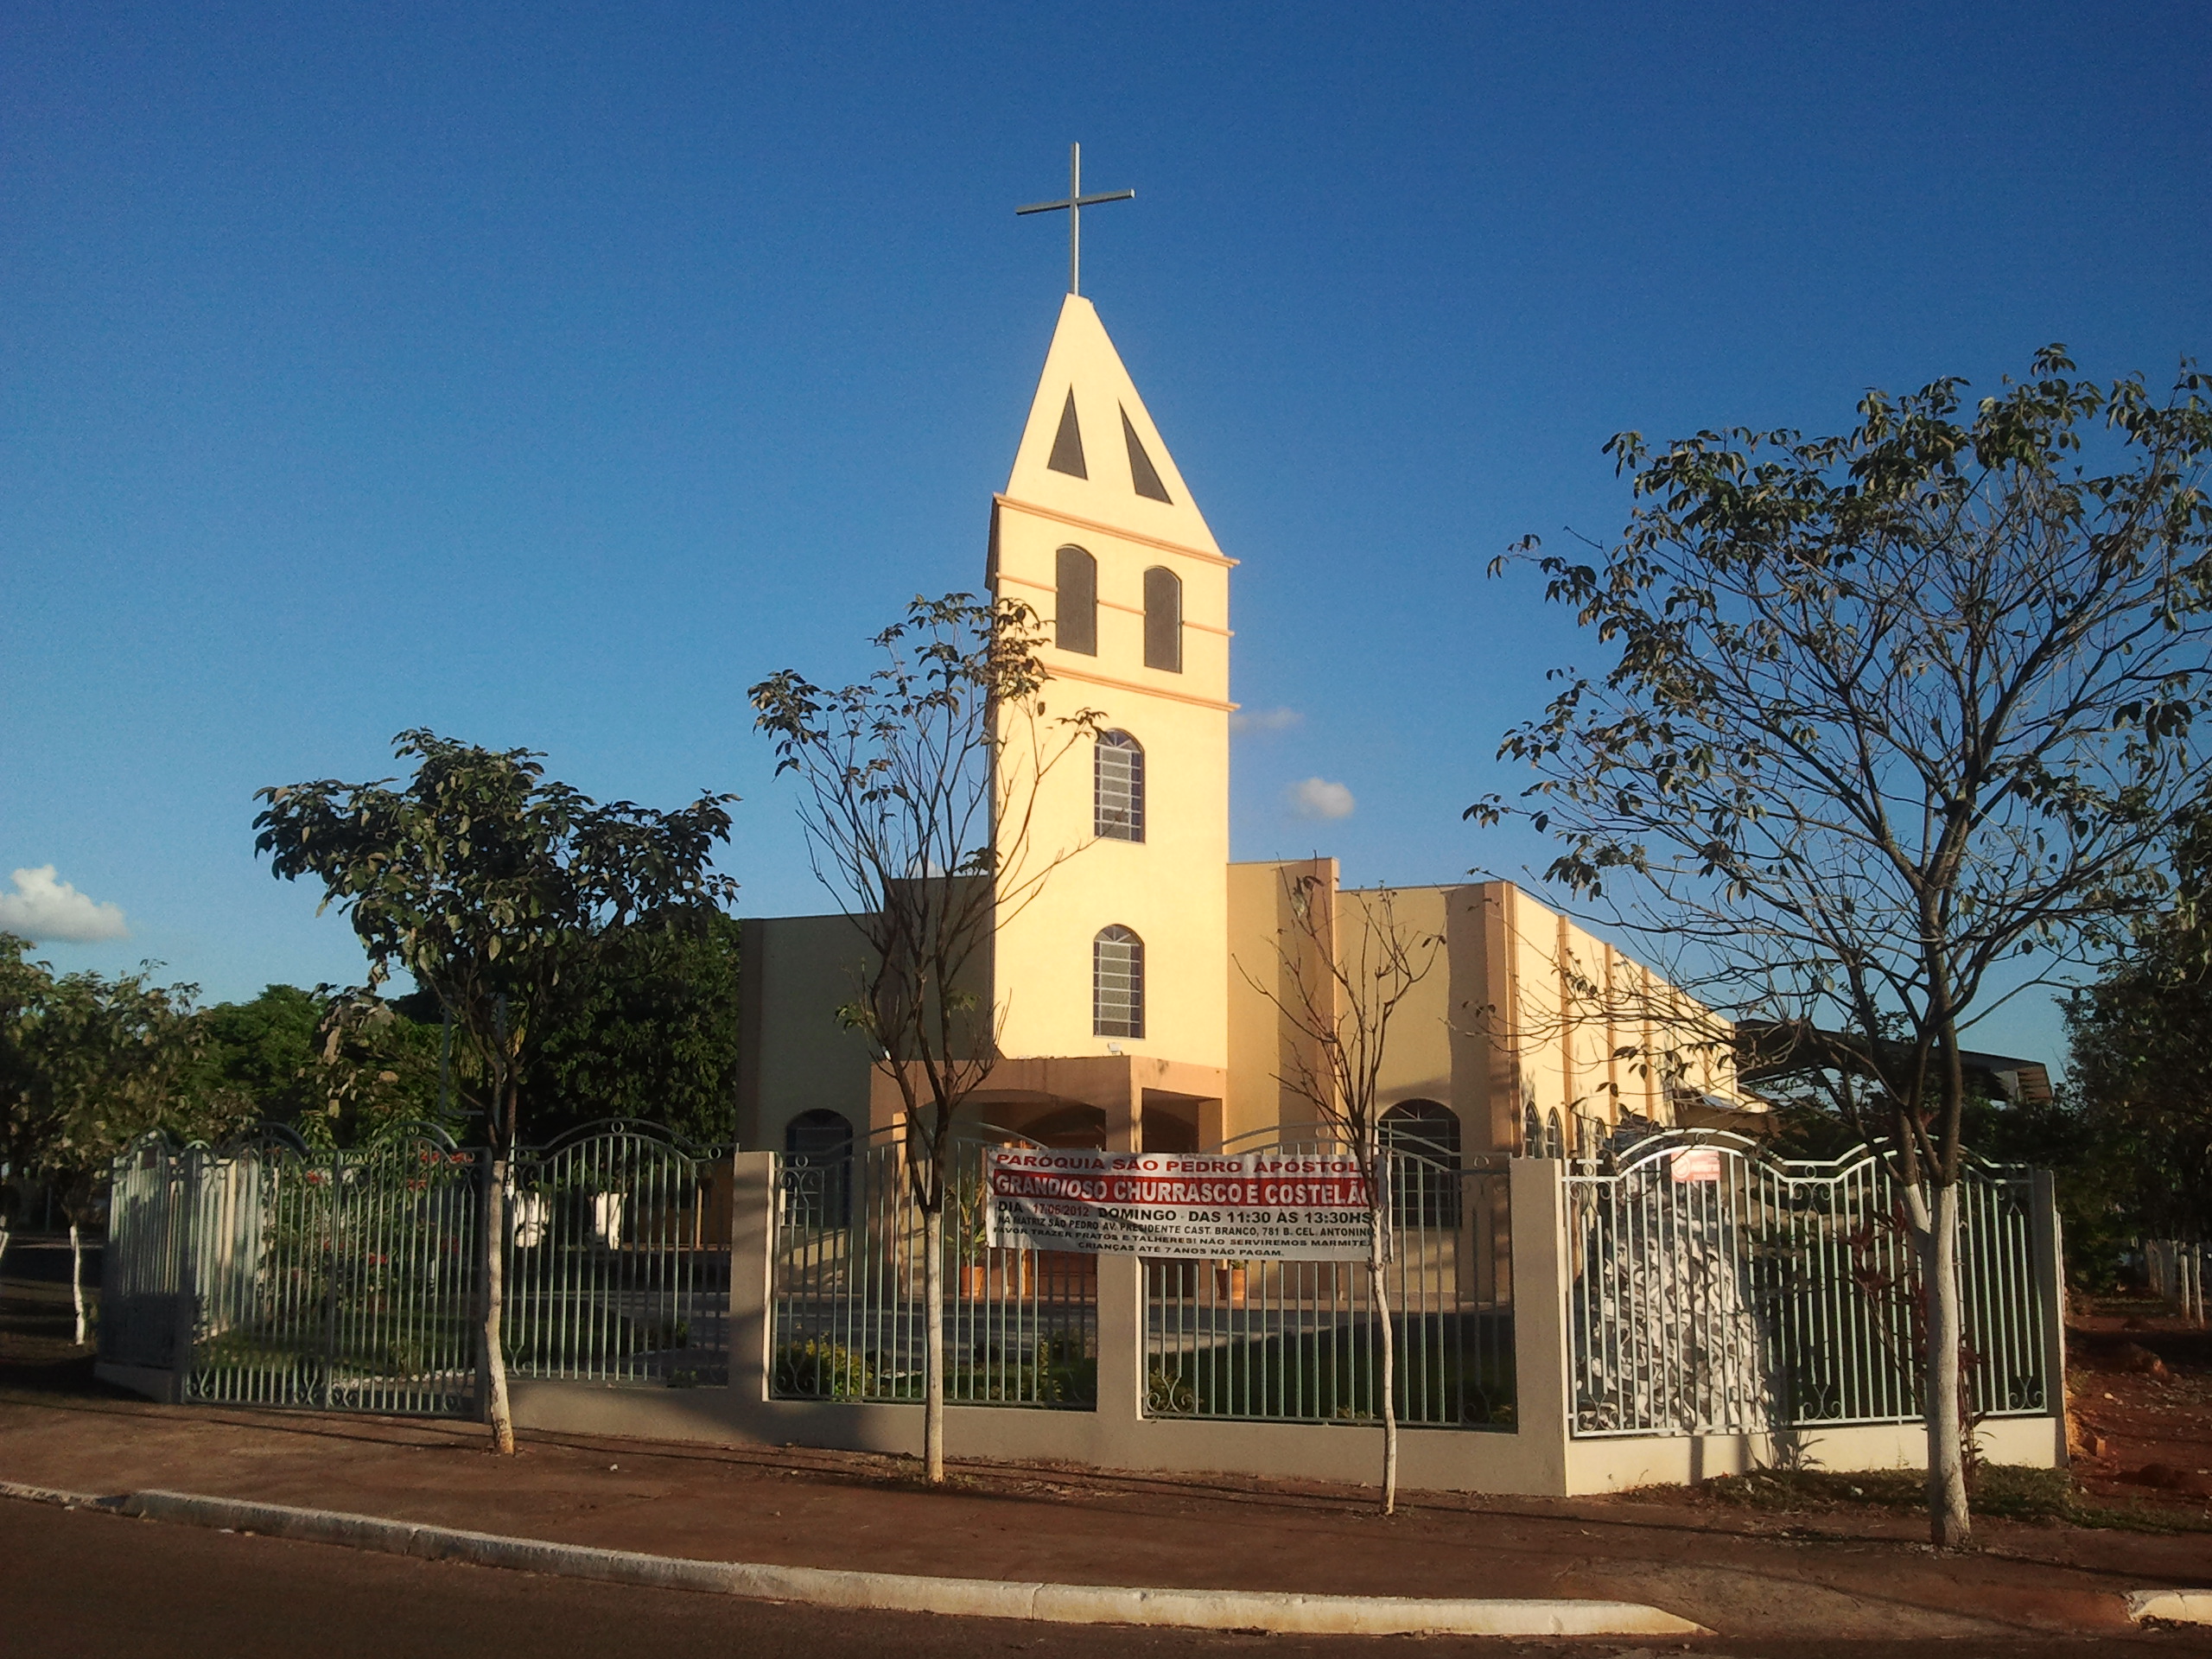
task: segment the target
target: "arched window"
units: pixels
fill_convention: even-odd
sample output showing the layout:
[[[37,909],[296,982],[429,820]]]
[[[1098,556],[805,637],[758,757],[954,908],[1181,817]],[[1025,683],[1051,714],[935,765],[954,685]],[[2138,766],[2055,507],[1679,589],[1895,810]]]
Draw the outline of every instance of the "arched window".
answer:
[[[1532,1101],[1525,1106],[1522,1128],[1522,1155],[1535,1158],[1547,1156],[1542,1121],[1535,1105]]]
[[[1110,925],[1096,935],[1094,941],[1094,1034],[1102,1037],[1142,1039],[1144,1035],[1144,969],[1142,941],[1134,931],[1119,925]]]
[[[1183,668],[1183,644],[1182,584],[1180,579],[1166,567],[1152,567],[1143,574],[1144,618],[1144,665],[1180,673]]]
[[[788,1199],[786,1216],[791,1225],[838,1229],[849,1224],[854,1133],[850,1122],[837,1111],[817,1109],[801,1113],[788,1123],[785,1132],[785,1164]]]
[[[1560,1114],[1556,1108],[1549,1113],[1545,1136],[1545,1155],[1554,1159],[1560,1159],[1566,1155],[1566,1147]]]
[[[1099,734],[1096,741],[1095,774],[1095,833],[1098,837],[1141,842],[1145,840],[1145,795],[1144,751],[1135,739],[1124,731],[1110,730]]]
[[[1384,1150],[1397,1154],[1391,1160],[1391,1207],[1396,1225],[1431,1228],[1456,1228],[1459,1217],[1459,1173],[1461,1167],[1461,1125],[1456,1114],[1440,1102],[1414,1098],[1386,1109],[1378,1121],[1379,1137]]]
[[[1058,649],[1096,656],[1097,650],[1096,614],[1096,563],[1093,556],[1079,547],[1067,544],[1058,549],[1056,569],[1055,643]]]

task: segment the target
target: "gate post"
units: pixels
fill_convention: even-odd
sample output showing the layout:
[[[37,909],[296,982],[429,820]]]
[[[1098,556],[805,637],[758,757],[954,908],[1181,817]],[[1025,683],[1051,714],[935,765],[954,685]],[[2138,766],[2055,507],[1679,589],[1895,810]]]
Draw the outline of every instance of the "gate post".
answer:
[[[1560,1159],[1516,1157],[1509,1161],[1516,1431],[1531,1457],[1531,1491],[1560,1495],[1570,1491],[1568,1461],[1570,1402],[1567,1308],[1571,1274],[1565,1224],[1564,1163]]]
[[[2044,1370],[2047,1408],[2056,1421],[2056,1467],[2069,1467],[2067,1418],[2065,1321],[2067,1305],[2062,1225],[2056,1205],[2055,1178],[2051,1171],[2036,1168],[2031,1172],[2031,1232],[2034,1293],[2043,1315],[2043,1366]]]
[[[171,1241],[175,1265],[175,1290],[171,1349],[171,1400],[175,1404],[187,1402],[194,1366],[198,1315],[199,1167],[201,1152],[190,1147],[178,1152],[176,1188],[181,1197],[172,1210]]]
[[[764,1150],[734,1152],[730,1243],[728,1329],[728,1382],[741,1421],[752,1421],[768,1400],[773,1356],[772,1280],[778,1204],[779,1154]]]

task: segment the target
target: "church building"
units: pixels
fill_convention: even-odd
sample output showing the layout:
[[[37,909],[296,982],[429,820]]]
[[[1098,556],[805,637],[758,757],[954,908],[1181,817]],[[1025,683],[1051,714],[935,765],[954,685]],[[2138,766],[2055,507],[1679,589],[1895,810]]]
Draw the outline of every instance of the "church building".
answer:
[[[1311,1125],[1316,1111],[1283,1081],[1294,1030],[1262,987],[1281,973],[1293,884],[1333,899],[1332,935],[1342,950],[1370,918],[1372,896],[1338,889],[1334,860],[1232,863],[1229,811],[1232,559],[1221,548],[1091,303],[1066,296],[1005,488],[991,502],[985,578],[993,594],[1025,601],[1046,622],[1046,668],[1075,704],[1103,713],[1099,732],[1042,779],[1030,833],[1034,844],[1066,855],[1030,901],[997,925],[988,969],[1002,1057],[973,1103],[977,1121],[1050,1145],[1160,1152],[1209,1150]],[[1441,945],[1389,1030],[1383,1118],[1440,1155],[1573,1155],[1629,1122],[1754,1128],[1762,1108],[1738,1094],[1716,1022],[1634,963],[1510,882],[1395,888],[1398,923]],[[744,928],[740,1144],[815,1154],[836,1153],[897,1122],[898,1091],[834,1012],[849,999],[861,936],[846,917],[750,919]]]

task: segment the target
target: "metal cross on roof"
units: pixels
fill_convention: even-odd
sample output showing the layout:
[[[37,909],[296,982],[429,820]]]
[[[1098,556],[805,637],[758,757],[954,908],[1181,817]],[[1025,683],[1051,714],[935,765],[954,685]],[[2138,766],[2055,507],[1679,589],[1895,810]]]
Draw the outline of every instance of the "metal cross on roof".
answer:
[[[1026,205],[1016,208],[1017,216],[1064,210],[1070,213],[1070,294],[1079,294],[1080,234],[1079,231],[1080,212],[1084,207],[1135,198],[1135,191],[1128,189],[1085,195],[1081,193],[1080,144],[1071,144],[1071,186],[1067,199]]]

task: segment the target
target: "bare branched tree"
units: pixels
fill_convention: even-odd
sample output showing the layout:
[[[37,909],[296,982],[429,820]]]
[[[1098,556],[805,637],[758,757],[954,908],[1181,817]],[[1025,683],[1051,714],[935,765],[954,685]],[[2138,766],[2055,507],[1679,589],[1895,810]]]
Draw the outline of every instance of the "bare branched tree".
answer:
[[[924,1224],[925,1325],[925,1461],[929,1482],[944,1480],[944,1214],[956,1116],[996,1066],[1004,1001],[986,1001],[975,987],[989,971],[993,933],[1033,901],[1051,874],[1082,846],[1039,847],[1034,833],[1040,787],[1052,768],[1103,719],[1095,709],[1047,715],[1039,618],[1026,604],[959,594],[911,602],[906,618],[874,639],[884,663],[864,682],[826,691],[787,669],[751,688],[757,728],[774,737],[780,772],[797,773],[813,870],[853,921],[868,955],[855,969],[855,996],[840,1017],[863,1037],[900,1098],[906,1172]]]
[[[1966,1077],[1961,1034],[2023,987],[2062,977],[2161,893],[2167,823],[2202,764],[2196,726],[2212,646],[2212,513],[2202,482],[2212,442],[2211,382],[2189,365],[2163,402],[2133,378],[2100,388],[2052,346],[2038,355],[2031,378],[1964,410],[1956,378],[1900,398],[1869,392],[1857,429],[1840,437],[1707,431],[1652,456],[1635,433],[1608,445],[1639,503],[1620,542],[1586,561],[1521,550],[1548,579],[1548,594],[1620,655],[1608,674],[1566,680],[1543,717],[1509,734],[1500,750],[1541,774],[1512,807],[1493,796],[1469,810],[1487,822],[1516,811],[1565,842],[1546,874],[1596,915],[1647,940],[1676,983],[1755,1024],[1769,1044],[1795,1045],[1799,1068],[1830,1079],[1835,1107],[1880,1147],[1905,1192],[1929,1313],[1923,1359],[1932,1535],[1940,1548],[1967,1541],[1958,1244]]]
[[[1385,1515],[1395,1511],[1398,1464],[1395,1333],[1385,1271],[1391,1252],[1391,1204],[1388,1147],[1382,1129],[1379,1091],[1390,1026],[1402,1004],[1433,967],[1443,939],[1410,926],[1398,913],[1396,892],[1389,888],[1340,894],[1332,875],[1312,868],[1281,873],[1287,924],[1277,930],[1275,959],[1264,977],[1237,963],[1246,982],[1276,1009],[1286,1027],[1281,1084],[1313,1109],[1356,1159],[1368,1199],[1368,1282],[1382,1351],[1379,1392],[1384,1440],[1381,1508]],[[1346,918],[1347,904],[1360,912]]]

